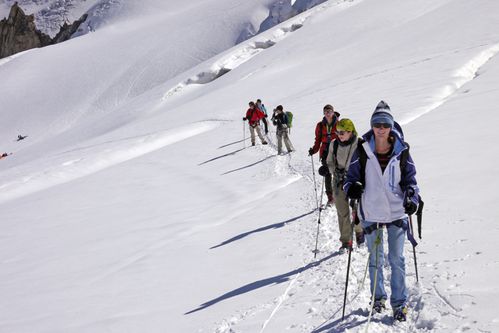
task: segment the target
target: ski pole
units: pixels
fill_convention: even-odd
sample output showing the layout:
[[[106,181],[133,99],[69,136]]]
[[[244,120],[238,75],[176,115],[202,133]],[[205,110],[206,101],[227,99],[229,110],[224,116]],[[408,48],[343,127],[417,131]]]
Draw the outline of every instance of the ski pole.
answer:
[[[319,205],[317,195],[317,188],[315,174],[315,169],[313,160],[313,156],[311,154],[312,170],[314,185],[315,194],[317,209],[319,209]],[[322,198],[321,199],[322,201]]]
[[[412,220],[412,215],[409,215],[409,232],[408,237],[411,242],[413,249],[414,262],[415,266],[416,281],[419,282],[418,269],[417,264],[417,260],[415,248],[417,244],[417,243],[414,238],[414,232]],[[410,201],[412,196],[415,195],[414,189],[410,188],[407,191],[407,196],[406,201]]]
[[[314,253],[314,259],[315,259],[318,252],[318,239],[320,227],[321,219],[322,203],[322,199],[324,191],[325,182],[325,178],[323,178],[322,188],[321,193],[321,197],[319,211],[317,228],[316,239]]]
[[[243,119],[243,140],[244,148],[246,148],[245,135],[245,123]]]
[[[354,225],[356,218],[357,204],[357,200],[351,199],[350,204],[352,208],[352,212],[351,231],[350,233],[351,237],[349,242],[348,257],[347,270],[345,286],[342,315],[342,321],[344,320],[346,303],[347,294],[349,278],[349,274],[351,259],[351,255],[353,247],[353,246]]]
[[[418,272],[417,259],[416,254],[415,247],[413,244],[413,251],[414,261],[415,267],[416,281],[419,282]],[[413,233],[412,215],[409,215],[409,224],[410,232]]]

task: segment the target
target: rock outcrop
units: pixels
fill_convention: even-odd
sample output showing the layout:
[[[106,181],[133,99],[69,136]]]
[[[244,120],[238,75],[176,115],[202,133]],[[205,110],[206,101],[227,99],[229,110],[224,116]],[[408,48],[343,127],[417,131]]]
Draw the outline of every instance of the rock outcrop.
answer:
[[[0,59],[19,52],[33,48],[42,47],[58,43],[69,39],[71,36],[85,20],[87,16],[86,14],[72,24],[64,24],[57,35],[53,38],[43,33],[36,28],[34,21],[34,15],[26,15],[16,2],[11,9],[8,17],[0,21]]]

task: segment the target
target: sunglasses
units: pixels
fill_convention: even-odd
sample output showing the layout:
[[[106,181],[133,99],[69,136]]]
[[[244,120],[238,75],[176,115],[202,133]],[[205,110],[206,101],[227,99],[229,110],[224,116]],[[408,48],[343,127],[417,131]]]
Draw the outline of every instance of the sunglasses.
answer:
[[[328,109],[323,112],[326,114],[331,114],[335,112],[332,110]]]
[[[339,135],[343,135],[350,132],[348,131],[336,131],[336,134]]]
[[[373,124],[373,127],[376,128],[383,128],[388,129],[386,128],[391,128],[391,125],[386,123],[377,123]]]

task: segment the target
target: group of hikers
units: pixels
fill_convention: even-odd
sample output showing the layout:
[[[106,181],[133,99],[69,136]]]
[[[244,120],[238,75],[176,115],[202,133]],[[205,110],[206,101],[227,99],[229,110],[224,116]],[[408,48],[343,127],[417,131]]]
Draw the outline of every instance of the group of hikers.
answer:
[[[264,146],[268,144],[261,132],[260,123],[261,119],[264,125],[265,134],[268,134],[268,124],[266,119],[268,116],[266,108],[259,98],[256,103],[252,101],[249,102],[249,107],[243,120],[244,121],[248,121],[250,131],[252,147],[255,145],[255,131]],[[288,117],[288,113],[284,112],[283,105],[279,105],[273,110],[273,114],[271,118],[273,124],[276,128],[278,155],[283,154],[282,147],[283,140],[289,154],[295,150],[289,138],[289,132],[290,123]]]
[[[341,243],[340,252],[352,251],[354,230],[357,247],[366,242],[369,252],[369,270],[371,297],[371,311],[382,312],[386,307],[387,293],[384,287],[383,265],[385,259],[383,233],[387,232],[388,252],[388,259],[391,269],[390,283],[391,287],[390,303],[395,321],[406,321],[408,294],[406,284],[404,249],[405,235],[413,232],[408,218],[417,211],[419,202],[419,189],[417,185],[415,165],[411,157],[400,126],[395,122],[388,104],[382,101],[377,104],[370,120],[370,130],[360,138],[352,120],[345,118],[340,119],[340,115],[330,103],[323,107],[324,118],[315,126],[315,142],[308,152],[310,157],[319,152],[321,165],[318,171],[323,179],[329,206],[335,205],[337,212]],[[255,144],[255,130],[263,143],[267,144],[261,133],[258,122],[263,119],[267,134],[266,111],[259,99],[256,104],[251,101],[244,120],[248,120],[251,132],[251,143]],[[295,151],[289,140],[283,108],[281,104],[274,109],[273,124],[277,126],[278,154],[281,154],[283,139],[289,152]],[[355,207],[353,214],[356,221],[351,220],[351,207]]]

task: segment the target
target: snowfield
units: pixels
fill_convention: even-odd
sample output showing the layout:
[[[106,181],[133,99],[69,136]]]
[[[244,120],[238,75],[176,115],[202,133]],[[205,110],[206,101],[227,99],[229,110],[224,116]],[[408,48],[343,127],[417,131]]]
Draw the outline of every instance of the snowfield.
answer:
[[[241,332],[499,332],[499,286],[497,180],[499,166],[494,147],[499,101],[499,3],[491,0],[405,0],[294,1],[190,0],[144,0],[141,6],[125,1],[110,1],[110,12],[103,11],[95,31],[55,46],[31,50],[0,60],[1,151],[13,154],[0,160],[0,332]],[[368,327],[369,279],[365,274],[368,252],[364,247],[353,250],[345,320],[341,318],[348,255],[337,252],[340,242],[335,209],[329,208],[318,214],[311,157],[306,152],[313,143],[315,124],[322,119],[322,106],[330,103],[345,117],[352,119],[360,133],[367,131],[372,110],[382,98],[390,105],[395,118],[402,126],[418,171],[417,176],[425,203],[422,238],[416,248],[420,283],[416,281],[411,243],[406,242],[407,283],[409,288],[409,311],[407,323],[393,323],[391,310],[374,315]],[[261,98],[269,111],[279,104],[295,114],[290,138],[297,151],[278,157],[273,126],[268,136],[269,145],[251,146],[243,120],[249,101]],[[271,11],[285,12],[292,5],[302,8],[317,5],[241,43],[236,43],[248,26],[259,27]],[[318,229],[318,255],[313,254]],[[315,173],[319,195],[322,181]],[[78,5],[93,7],[97,0]],[[316,170],[320,164],[315,154],[313,162]],[[29,136],[16,142],[17,134]],[[389,266],[384,279],[389,282]]]

